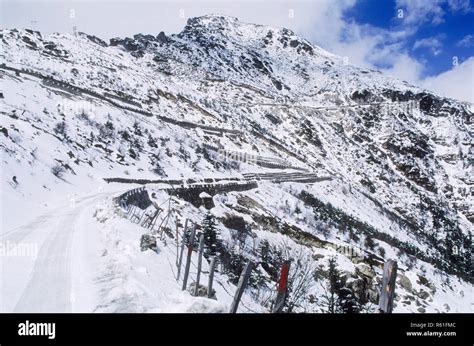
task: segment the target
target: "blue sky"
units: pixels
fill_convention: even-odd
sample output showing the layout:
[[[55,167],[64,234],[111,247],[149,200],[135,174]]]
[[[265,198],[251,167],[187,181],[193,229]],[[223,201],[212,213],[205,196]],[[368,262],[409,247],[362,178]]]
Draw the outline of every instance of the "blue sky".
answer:
[[[403,40],[403,46],[416,60],[425,62],[426,68],[422,71],[421,76],[436,75],[449,70],[453,67],[453,57],[457,56],[460,63],[474,55],[474,5],[471,0],[464,2],[457,2],[458,8],[447,2],[440,2],[439,6],[444,13],[441,18],[433,20],[434,16],[419,25],[414,33]],[[344,12],[344,20],[348,21],[352,20],[360,24],[365,24],[390,30],[401,30],[404,26],[403,17],[399,18],[399,10],[406,11],[407,7],[401,1],[398,5],[396,0],[359,0],[355,5]],[[385,67],[382,61],[375,65]]]
[[[474,67],[474,0],[144,0],[138,1],[122,0],[0,0],[0,27],[13,28],[31,28],[35,20],[35,28],[43,33],[60,32],[71,32],[74,26],[80,31],[96,35],[106,40],[115,37],[132,36],[137,33],[157,34],[161,31],[168,33],[178,33],[184,28],[187,18],[214,13],[233,16],[244,22],[290,28],[301,36],[329,51],[347,58],[348,63],[367,68],[377,69],[387,74],[447,96],[474,103],[473,71]],[[76,14],[71,17],[71,10]]]

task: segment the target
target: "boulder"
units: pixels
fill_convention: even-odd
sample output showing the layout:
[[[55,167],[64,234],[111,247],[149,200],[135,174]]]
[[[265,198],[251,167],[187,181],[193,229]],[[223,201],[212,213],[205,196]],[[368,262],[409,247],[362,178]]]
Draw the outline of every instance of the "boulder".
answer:
[[[429,293],[423,290],[418,291],[420,292],[415,292],[415,296],[416,294],[419,298],[424,300],[428,298],[429,297]]]
[[[169,38],[167,37],[163,31],[159,33],[156,38],[157,41],[163,43],[167,43],[169,42]]]
[[[412,291],[412,284],[408,277],[400,273],[398,275],[398,282],[400,285],[402,287],[408,291]]]
[[[149,249],[156,251],[157,249],[157,244],[156,239],[153,235],[149,234],[143,234],[141,237],[140,241],[140,245],[141,251],[145,251]]]
[[[358,264],[355,269],[357,274],[360,275],[367,277],[371,279],[375,277],[376,275],[375,271],[369,266],[366,264]]]
[[[197,296],[202,297],[207,297],[208,295],[208,287],[201,284],[199,284],[198,289]],[[194,295],[195,291],[196,283],[194,282],[188,286],[188,292]],[[216,299],[216,291],[213,289],[212,288],[211,299]]]

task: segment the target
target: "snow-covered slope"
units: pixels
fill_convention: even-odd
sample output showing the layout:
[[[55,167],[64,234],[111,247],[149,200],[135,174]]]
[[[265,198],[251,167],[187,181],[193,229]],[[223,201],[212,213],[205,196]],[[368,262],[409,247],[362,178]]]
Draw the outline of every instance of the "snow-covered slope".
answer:
[[[168,293],[156,297],[155,286],[169,292],[176,288],[176,301],[187,306],[179,310],[199,311],[192,296],[188,302],[177,284],[157,284],[155,276],[173,277],[165,263],[174,261],[173,253],[166,248],[158,254],[137,251],[140,229],[122,218],[110,202],[111,197],[134,186],[104,182],[103,178],[194,180],[222,178],[244,181],[273,172],[289,181],[258,180],[257,189],[216,194],[212,211],[228,251],[242,262],[251,259],[262,264],[262,245],[285,248],[289,257],[304,259],[311,271],[307,292],[295,307],[295,311],[321,311],[328,259],[334,256],[354,292],[358,293],[360,282],[369,282],[371,298],[375,302],[382,264],[385,259],[398,259],[399,269],[395,312],[473,311],[471,255],[473,225],[472,124],[472,105],[441,97],[401,81],[345,63],[343,59],[313,45],[288,30],[242,23],[231,17],[213,15],[190,19],[182,32],[176,35],[136,35],[132,38],[117,38],[108,43],[88,34],[55,34],[45,37],[31,30],[2,30],[1,73],[2,98],[0,141],[2,156],[1,241],[32,242],[40,247],[37,261],[26,264],[14,257],[2,262],[2,274],[10,276],[24,268],[24,275],[2,287],[1,311],[48,309],[29,294],[47,283],[47,252],[50,247],[61,253],[66,244],[89,260],[68,268],[56,268],[64,278],[89,266],[95,268],[86,288],[91,301],[76,305],[59,304],[51,310],[140,311],[173,311]],[[255,280],[244,297],[252,310],[263,311],[268,308],[264,296],[275,280],[265,263],[255,270]],[[68,224],[80,211],[62,214],[59,207],[93,195],[84,211],[86,220],[65,239],[54,240],[61,233],[57,225],[41,226],[46,222]],[[133,272],[135,265],[148,275],[132,274],[131,294],[141,295],[139,305],[104,294],[118,276]],[[206,215],[205,209],[181,200],[172,211],[183,220],[186,216],[201,224]],[[231,298],[225,293],[217,294],[218,304],[203,302],[205,311],[224,311]],[[310,183],[292,181],[295,171],[333,179]],[[227,290],[232,290],[235,273],[224,269],[218,274]],[[85,230],[98,251],[84,255]],[[96,208],[103,210],[105,204],[110,214],[101,224],[93,215]],[[64,249],[65,262],[79,258]],[[236,227],[228,220],[244,219],[244,227]],[[147,186],[165,199],[158,184]],[[125,255],[117,247],[116,242],[123,242]],[[257,156],[275,164],[265,166]],[[113,231],[118,223],[127,231]],[[72,284],[58,278],[61,287]]]

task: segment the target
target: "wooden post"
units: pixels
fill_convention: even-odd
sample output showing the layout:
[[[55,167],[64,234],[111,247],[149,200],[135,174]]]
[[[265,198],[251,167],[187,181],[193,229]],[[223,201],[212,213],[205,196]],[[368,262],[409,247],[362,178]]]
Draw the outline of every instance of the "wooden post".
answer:
[[[176,264],[178,267],[179,253],[179,233],[178,218],[177,214],[175,219],[176,229]]]
[[[187,247],[188,249],[186,264],[184,276],[183,281],[182,290],[186,289],[190,266],[192,253],[193,249],[193,245],[195,233],[195,226],[193,225],[190,238],[189,238]]]
[[[382,283],[379,304],[379,313],[392,313],[393,305],[394,293],[396,280],[397,270],[397,262],[393,260],[388,260],[384,265]]]
[[[142,224],[142,226],[147,227],[145,228],[150,229],[152,226],[155,219],[158,215],[159,214],[159,210],[157,209],[155,209],[154,213],[147,218]]]
[[[142,221],[144,217],[149,217],[149,215],[147,215],[146,210],[146,208],[143,213],[139,219],[137,223],[140,224]]]
[[[146,211],[146,209],[140,217],[140,211],[137,205],[136,209],[137,213],[135,215],[135,213],[131,216],[130,221],[134,223],[139,223],[141,218]],[[136,222],[134,221],[135,219],[136,221]]]
[[[179,280],[181,268],[182,260],[184,249],[185,244],[184,239],[185,234],[187,233],[187,229],[188,219],[186,219],[182,235],[181,240],[181,249],[178,262],[177,263],[178,271],[177,276],[177,280]]]
[[[131,203],[131,207],[129,211],[130,219],[130,221],[133,216],[135,212],[136,206],[132,204]]]
[[[198,264],[197,273],[195,285],[195,290],[194,295],[197,296],[198,296],[198,291],[200,280],[200,276],[202,263],[202,259],[204,243],[204,234],[201,234],[199,240],[199,245]]]
[[[158,217],[161,212],[161,211],[158,210],[158,211],[155,216],[149,228],[151,231],[151,233],[154,233],[154,227],[156,223],[156,222],[158,219]]]
[[[177,276],[177,280],[179,281],[181,270],[182,265],[182,261],[184,250],[185,245],[184,241],[184,237],[182,240],[182,241],[180,253],[179,260],[177,265],[178,269]]]
[[[211,298],[212,296],[212,290],[214,273],[215,265],[215,258],[212,258],[210,264],[208,284],[208,298]]]
[[[279,313],[282,311],[285,299],[288,292],[288,278],[290,265],[291,261],[287,260],[282,263],[280,278],[278,283],[277,296],[272,311],[274,313]]]
[[[253,266],[253,262],[249,261],[242,273],[239,280],[237,290],[235,295],[230,309],[230,313],[236,313],[243,293],[247,285]]]

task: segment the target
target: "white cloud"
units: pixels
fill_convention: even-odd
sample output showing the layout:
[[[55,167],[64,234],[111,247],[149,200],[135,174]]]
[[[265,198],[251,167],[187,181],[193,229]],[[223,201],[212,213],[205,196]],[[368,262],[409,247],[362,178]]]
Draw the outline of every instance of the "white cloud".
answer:
[[[470,47],[474,46],[474,35],[469,34],[464,37],[459,41],[456,44],[456,46],[461,47]]]
[[[412,18],[408,17],[408,21],[413,20],[414,25],[406,25],[394,31],[343,21],[343,12],[354,5],[352,2],[325,7],[328,12],[322,12],[318,17],[316,26],[309,21],[305,22],[299,32],[324,48],[339,55],[348,57],[350,63],[367,68],[377,68],[377,66],[384,66],[380,70],[386,74],[438,93],[442,95],[460,100],[473,102],[473,77],[474,57],[448,71],[437,76],[423,77],[425,69],[426,61],[421,61],[411,56],[405,48],[405,39],[415,34],[420,21],[435,23],[441,22],[445,14],[441,6],[447,0],[398,0],[410,6]],[[435,56],[441,52],[443,35],[417,40],[412,49],[429,48]],[[466,11],[469,7],[460,1],[447,3],[449,9],[453,11]]]
[[[420,25],[426,22],[430,22],[433,24],[439,24],[443,22],[445,13],[441,5],[445,0],[397,0],[396,4],[398,8],[404,11],[403,23],[407,25]]]
[[[466,13],[472,11],[472,7],[470,1],[471,0],[448,0],[448,4],[451,10],[452,9],[454,11],[460,11]]]
[[[403,21],[405,25],[412,25],[419,26],[427,22],[437,25],[443,23],[446,12],[459,12],[466,13],[472,11],[472,7],[469,0],[396,0],[396,6],[404,11],[404,16]]]
[[[474,57],[470,57],[470,58],[457,66],[455,66],[450,70],[439,75],[426,78],[419,83],[422,87],[436,92],[444,96],[464,101],[468,101],[474,104]]]
[[[436,56],[440,54],[442,51],[442,44],[440,38],[434,37],[428,37],[430,38],[419,39],[421,40],[416,40],[413,46],[413,49],[426,48],[430,49],[432,53],[432,54]]]
[[[423,71],[424,67],[422,63],[415,59],[404,53],[399,53],[394,59],[393,65],[389,68],[382,70],[385,74],[411,83],[416,85],[420,85],[420,77]]]

